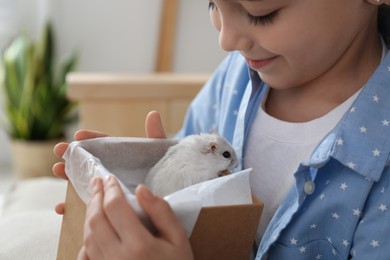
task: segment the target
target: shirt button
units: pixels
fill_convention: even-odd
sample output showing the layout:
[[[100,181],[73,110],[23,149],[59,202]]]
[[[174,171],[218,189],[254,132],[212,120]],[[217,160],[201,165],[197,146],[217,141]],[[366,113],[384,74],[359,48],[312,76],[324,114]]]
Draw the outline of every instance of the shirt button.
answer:
[[[322,167],[327,163],[324,162],[322,163],[321,163],[313,165],[313,167],[318,169]]]
[[[315,188],[315,183],[311,181],[307,181],[304,185],[304,191],[307,195],[311,195],[314,192]]]

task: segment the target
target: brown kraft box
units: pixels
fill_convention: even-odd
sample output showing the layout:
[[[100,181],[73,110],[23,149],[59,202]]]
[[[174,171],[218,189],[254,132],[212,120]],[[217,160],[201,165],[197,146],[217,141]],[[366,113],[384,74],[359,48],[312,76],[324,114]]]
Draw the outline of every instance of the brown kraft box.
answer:
[[[190,238],[192,249],[196,260],[234,260],[249,259],[253,244],[257,227],[263,208],[263,203],[253,196],[253,204],[242,205],[224,206],[206,207],[202,208]],[[76,259],[79,251],[82,245],[83,237],[83,228],[85,216],[85,203],[79,198],[70,181],[68,184],[65,202],[65,213],[63,217],[58,249],[57,256],[57,260],[69,260]]]

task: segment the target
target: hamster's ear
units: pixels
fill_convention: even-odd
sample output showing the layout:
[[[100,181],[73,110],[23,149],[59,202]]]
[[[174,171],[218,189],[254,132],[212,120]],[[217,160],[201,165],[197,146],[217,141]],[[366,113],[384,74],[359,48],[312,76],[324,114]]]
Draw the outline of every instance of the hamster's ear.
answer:
[[[217,149],[217,143],[215,142],[209,142],[206,146],[204,150],[203,151],[205,154],[210,153],[214,153]]]
[[[219,134],[214,128],[210,130],[209,133],[210,134],[219,135]]]

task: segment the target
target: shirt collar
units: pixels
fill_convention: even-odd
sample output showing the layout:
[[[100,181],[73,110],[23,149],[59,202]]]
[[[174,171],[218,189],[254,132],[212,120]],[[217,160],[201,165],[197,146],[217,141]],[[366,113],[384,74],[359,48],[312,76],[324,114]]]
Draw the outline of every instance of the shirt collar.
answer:
[[[351,169],[368,178],[378,181],[380,178],[384,168],[389,164],[390,144],[390,53],[389,51],[371,78],[366,84],[357,98],[349,110],[338,124],[323,140],[315,150],[306,164],[318,167],[325,163],[332,157]]]

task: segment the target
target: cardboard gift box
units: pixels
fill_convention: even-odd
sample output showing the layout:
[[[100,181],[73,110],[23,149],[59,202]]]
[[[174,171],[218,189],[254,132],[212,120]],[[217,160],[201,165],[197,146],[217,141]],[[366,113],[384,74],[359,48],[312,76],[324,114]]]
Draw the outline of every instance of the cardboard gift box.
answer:
[[[260,218],[263,207],[263,202],[252,196],[253,201],[249,204],[233,205],[202,207],[199,214],[189,239],[191,244],[195,259],[200,260],[213,259],[222,259],[227,260],[232,259],[249,259],[253,245],[258,223]],[[65,201],[65,213],[63,217],[57,256],[57,260],[63,260],[76,259],[83,242],[83,228],[85,217],[86,207],[84,202],[76,191],[75,186],[69,181]],[[157,150],[160,155],[164,153],[166,149]],[[144,157],[145,153],[138,155]],[[145,149],[148,151],[154,149]]]

